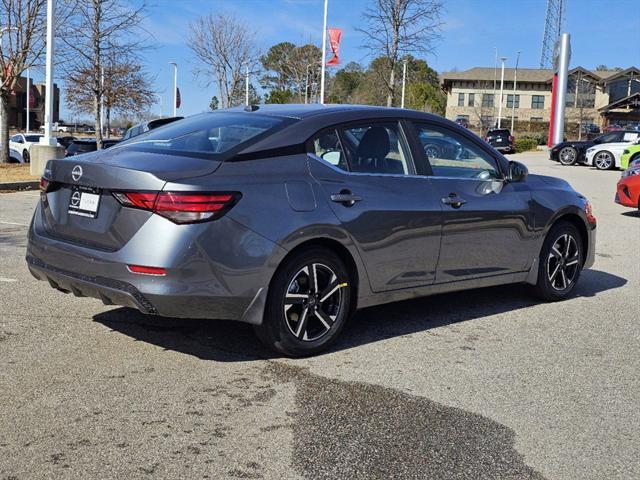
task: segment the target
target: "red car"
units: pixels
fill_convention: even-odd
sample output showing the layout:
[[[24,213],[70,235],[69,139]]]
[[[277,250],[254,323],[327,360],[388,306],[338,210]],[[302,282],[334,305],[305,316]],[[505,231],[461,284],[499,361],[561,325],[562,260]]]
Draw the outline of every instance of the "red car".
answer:
[[[617,185],[617,190],[615,198],[615,202],[625,206],[640,209],[640,165],[625,170],[622,174],[622,176]]]

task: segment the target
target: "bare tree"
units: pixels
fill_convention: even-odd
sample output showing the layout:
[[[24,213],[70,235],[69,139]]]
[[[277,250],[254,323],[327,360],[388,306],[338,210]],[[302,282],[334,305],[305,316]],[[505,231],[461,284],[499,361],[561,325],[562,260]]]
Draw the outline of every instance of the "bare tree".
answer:
[[[440,37],[440,30],[442,23],[440,18],[443,7],[441,0],[374,0],[370,6],[366,9],[363,15],[366,25],[358,30],[366,37],[364,47],[370,50],[376,57],[382,55],[388,59],[388,71],[385,80],[387,91],[387,106],[392,106],[395,98],[396,71],[400,58],[407,54],[427,54],[433,52],[435,43]]]
[[[90,92],[95,125],[96,137],[98,148],[102,148],[102,129],[101,108],[106,89],[103,79],[104,70],[108,65],[108,59],[117,56],[128,60],[137,59],[142,51],[147,47],[147,36],[140,25],[147,7],[145,1],[123,0],[78,0],[74,6],[72,15],[63,26],[60,37],[66,48],[66,57],[61,66],[71,85],[81,84]]]
[[[207,78],[208,84],[215,83],[219,86],[220,108],[227,108],[238,103],[237,96],[234,100],[234,92],[237,92],[243,82],[246,68],[253,74],[257,72],[258,54],[255,46],[254,33],[244,24],[231,15],[223,13],[211,13],[191,23],[187,44],[195,56],[199,63],[196,69],[196,74]]]
[[[25,70],[35,65],[40,59],[44,51],[45,44],[44,40],[46,28],[46,0],[0,0],[0,163],[7,163],[9,159],[8,143],[9,131],[9,114],[8,109],[10,97],[15,92],[19,79]]]
[[[102,92],[106,114],[107,133],[109,131],[112,112],[123,115],[139,115],[148,110],[154,103],[154,93],[149,76],[135,58],[128,59],[115,54],[103,60],[104,78]],[[69,109],[76,114],[94,112],[94,94],[91,88],[92,76],[90,71],[78,71],[75,75],[67,77],[66,86],[66,102]]]

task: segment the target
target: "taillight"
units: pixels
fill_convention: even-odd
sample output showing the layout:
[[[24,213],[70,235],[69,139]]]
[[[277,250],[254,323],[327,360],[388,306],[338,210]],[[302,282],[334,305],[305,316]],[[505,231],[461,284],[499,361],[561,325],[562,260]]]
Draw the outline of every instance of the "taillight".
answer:
[[[133,273],[148,275],[162,276],[166,276],[166,268],[135,265],[128,265],[127,268]]]
[[[47,192],[49,187],[50,181],[44,177],[41,177],[39,185],[40,190],[42,193],[46,193]]]
[[[585,212],[588,223],[592,226],[595,227],[597,222],[596,218],[593,213],[592,205],[588,202],[587,202],[585,206]]]
[[[514,137],[513,136],[509,136],[508,139],[511,143],[512,142],[514,141]]]
[[[193,223],[217,219],[224,215],[240,199],[241,194],[237,192],[220,192],[212,193],[190,192],[113,192],[114,197],[124,206],[148,210],[158,214],[178,224]]]

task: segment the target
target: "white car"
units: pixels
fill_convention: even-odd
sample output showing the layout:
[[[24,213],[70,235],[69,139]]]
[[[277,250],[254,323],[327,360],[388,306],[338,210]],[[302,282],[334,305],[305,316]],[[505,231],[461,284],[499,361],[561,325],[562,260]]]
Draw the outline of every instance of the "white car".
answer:
[[[624,139],[629,141],[611,143],[607,143],[595,145],[587,149],[585,156],[585,164],[595,167],[600,170],[605,170],[621,167],[621,156],[624,150],[631,144],[637,144],[640,140],[640,133],[636,134],[627,133]]]
[[[24,162],[30,162],[30,149],[33,144],[37,144],[43,136],[42,134],[17,134],[10,137],[9,142],[9,148],[16,150],[21,154]]]

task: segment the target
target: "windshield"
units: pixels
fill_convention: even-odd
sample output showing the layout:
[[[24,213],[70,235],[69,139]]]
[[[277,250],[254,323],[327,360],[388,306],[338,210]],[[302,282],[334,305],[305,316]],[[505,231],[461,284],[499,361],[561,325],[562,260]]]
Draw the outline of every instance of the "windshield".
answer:
[[[266,132],[283,123],[284,119],[274,117],[249,114],[222,112],[217,112],[198,115],[174,122],[141,134],[119,144],[115,148],[142,149],[146,151],[189,154],[206,154],[197,156],[216,157]]]

